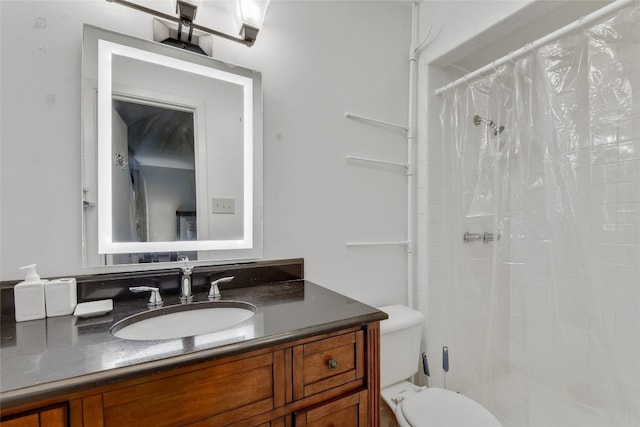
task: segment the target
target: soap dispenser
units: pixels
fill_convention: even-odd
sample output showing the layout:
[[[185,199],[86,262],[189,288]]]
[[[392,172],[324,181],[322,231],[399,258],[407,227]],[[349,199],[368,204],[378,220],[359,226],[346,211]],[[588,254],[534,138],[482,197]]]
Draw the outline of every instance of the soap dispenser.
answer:
[[[14,288],[14,296],[15,316],[16,322],[40,319],[44,319],[46,315],[45,306],[45,297],[44,284],[48,281],[40,279],[40,277],[35,270],[36,264],[24,266],[19,268],[26,271],[26,276],[24,281],[17,284]]]

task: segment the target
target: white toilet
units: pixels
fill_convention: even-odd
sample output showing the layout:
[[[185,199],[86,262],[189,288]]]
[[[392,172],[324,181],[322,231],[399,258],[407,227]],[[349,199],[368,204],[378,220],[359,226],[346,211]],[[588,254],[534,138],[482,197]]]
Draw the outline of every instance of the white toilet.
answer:
[[[399,425],[403,427],[501,427],[500,422],[485,408],[478,403],[458,393],[440,388],[430,388],[420,387],[408,382],[407,378],[415,374],[420,355],[421,330],[424,317],[422,313],[401,305],[392,305],[378,308],[388,314],[389,318],[381,322],[381,394],[383,399],[394,412]]]

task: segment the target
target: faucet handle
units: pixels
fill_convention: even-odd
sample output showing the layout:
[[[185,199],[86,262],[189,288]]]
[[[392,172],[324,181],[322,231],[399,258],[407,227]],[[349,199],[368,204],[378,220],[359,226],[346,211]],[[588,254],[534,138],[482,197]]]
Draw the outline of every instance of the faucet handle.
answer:
[[[151,292],[149,301],[147,306],[154,307],[162,306],[164,303],[160,294],[160,290],[156,287],[144,286],[138,286],[136,287],[130,287],[129,290],[133,292],[142,292],[149,291]]]
[[[221,298],[221,294],[219,290],[218,285],[220,283],[224,283],[229,282],[234,279],[235,276],[230,276],[228,277],[224,277],[211,282],[211,286],[209,291],[208,298],[210,300],[216,300]]]

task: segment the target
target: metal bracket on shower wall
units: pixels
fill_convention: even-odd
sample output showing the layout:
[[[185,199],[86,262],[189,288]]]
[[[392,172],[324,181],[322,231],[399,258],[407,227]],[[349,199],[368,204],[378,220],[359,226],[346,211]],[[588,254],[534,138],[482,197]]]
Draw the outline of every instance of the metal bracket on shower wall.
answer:
[[[482,236],[481,234],[465,232],[463,239],[464,243],[470,243],[477,242],[482,240]]]
[[[486,243],[490,242],[495,240],[496,241],[501,239],[501,234],[497,234],[485,232],[483,235],[483,242]]]
[[[497,234],[485,232],[484,234],[474,233],[465,232],[463,239],[464,243],[470,243],[482,241],[482,242],[487,243],[492,241],[496,241],[501,239],[501,234]]]

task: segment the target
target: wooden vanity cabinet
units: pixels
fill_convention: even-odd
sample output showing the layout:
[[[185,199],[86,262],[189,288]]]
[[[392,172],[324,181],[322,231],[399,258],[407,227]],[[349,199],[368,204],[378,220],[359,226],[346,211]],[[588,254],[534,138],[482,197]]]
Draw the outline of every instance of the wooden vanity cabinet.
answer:
[[[323,426],[377,427],[379,408],[379,323],[375,322],[362,327],[347,329],[311,337],[284,344],[161,372],[61,397],[68,419],[59,424],[9,424],[12,420],[2,420],[2,426],[13,427],[29,426],[118,427],[150,425],[157,426],[206,426],[273,427]],[[35,414],[23,414],[31,418]]]
[[[368,392],[364,389],[363,391],[350,394],[346,396],[294,414],[296,427],[367,427],[369,420],[368,413]]]
[[[293,400],[299,400],[338,387],[346,386],[353,390],[364,385],[364,368],[366,363],[364,359],[364,332],[361,330],[352,332],[340,334],[298,345],[293,347]]]
[[[68,425],[67,412],[67,408],[66,404],[62,404],[51,407],[44,408],[29,412],[16,415],[12,417],[2,418],[1,423],[2,427],[65,427]]]
[[[209,417],[211,425],[225,425],[269,411],[284,404],[284,392],[283,351],[279,350],[225,363],[182,372],[177,375],[152,380],[102,393],[102,408],[105,427],[138,427],[140,422],[157,427],[189,424]]]

